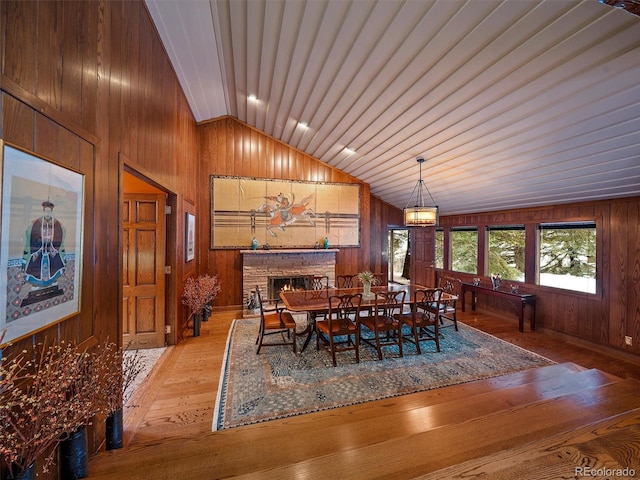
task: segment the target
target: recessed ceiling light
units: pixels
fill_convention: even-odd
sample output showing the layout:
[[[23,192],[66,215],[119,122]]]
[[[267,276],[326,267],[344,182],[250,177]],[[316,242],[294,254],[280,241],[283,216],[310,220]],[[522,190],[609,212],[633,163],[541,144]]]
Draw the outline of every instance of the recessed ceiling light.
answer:
[[[345,147],[343,151],[349,155],[355,154],[357,152],[353,149],[348,147]]]
[[[251,93],[248,97],[248,101],[249,100],[254,102],[258,100],[257,99],[256,95],[252,94]]]
[[[299,126],[304,129],[307,129],[308,128],[308,124],[305,122],[299,122],[298,125]]]

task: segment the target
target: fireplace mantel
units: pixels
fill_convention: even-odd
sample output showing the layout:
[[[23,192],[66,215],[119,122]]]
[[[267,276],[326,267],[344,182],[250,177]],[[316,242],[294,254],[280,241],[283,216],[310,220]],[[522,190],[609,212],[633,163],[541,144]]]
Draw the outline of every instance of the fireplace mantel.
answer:
[[[267,255],[290,254],[320,254],[330,252],[336,253],[339,252],[339,249],[327,249],[322,248],[318,249],[268,249],[246,250],[240,250],[241,255]]]

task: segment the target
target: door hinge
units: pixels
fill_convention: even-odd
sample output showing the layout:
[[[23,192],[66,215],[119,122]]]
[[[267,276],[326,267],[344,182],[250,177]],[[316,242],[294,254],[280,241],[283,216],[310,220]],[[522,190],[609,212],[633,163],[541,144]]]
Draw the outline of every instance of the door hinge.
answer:
[[[165,213],[166,215],[170,215],[172,211],[171,206],[169,205],[165,205]]]
[[[171,274],[171,266],[165,266],[164,269],[166,275]]]

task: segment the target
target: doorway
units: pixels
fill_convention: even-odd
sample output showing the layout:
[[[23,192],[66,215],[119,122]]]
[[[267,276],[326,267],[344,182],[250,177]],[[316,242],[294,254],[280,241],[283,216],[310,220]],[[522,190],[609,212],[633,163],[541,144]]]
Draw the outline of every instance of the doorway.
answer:
[[[123,171],[122,232],[121,250],[123,263],[122,276],[122,345],[127,349],[142,349],[164,347],[166,343],[166,325],[170,325],[166,319],[166,291],[167,225],[166,207],[168,194],[157,187],[126,171]]]
[[[410,234],[409,230],[404,228],[390,228],[388,231],[388,255],[389,263],[390,281],[395,283],[406,284],[410,284]]]

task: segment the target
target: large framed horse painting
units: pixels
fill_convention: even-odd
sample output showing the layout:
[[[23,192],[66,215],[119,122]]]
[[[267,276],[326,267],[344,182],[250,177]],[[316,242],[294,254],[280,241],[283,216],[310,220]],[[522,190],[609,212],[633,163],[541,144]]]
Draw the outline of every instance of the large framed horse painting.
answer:
[[[331,247],[360,247],[360,204],[361,188],[359,184],[310,182],[210,175],[211,201],[211,249],[251,248],[254,238],[260,248],[302,248],[325,247],[325,237]]]

